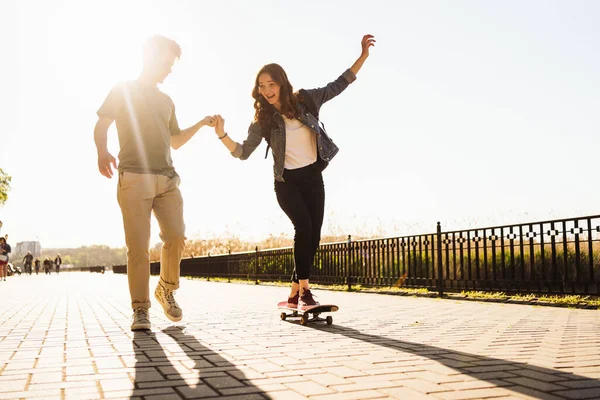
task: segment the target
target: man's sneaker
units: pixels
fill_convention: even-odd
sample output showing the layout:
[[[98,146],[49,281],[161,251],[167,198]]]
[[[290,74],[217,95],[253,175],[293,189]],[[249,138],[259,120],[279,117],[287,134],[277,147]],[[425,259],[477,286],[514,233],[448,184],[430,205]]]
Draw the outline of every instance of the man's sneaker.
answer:
[[[134,310],[133,317],[133,321],[131,327],[131,331],[144,330],[150,330],[151,326],[149,319],[149,312],[147,308],[139,307]]]
[[[310,290],[305,290],[302,294],[299,299],[298,308],[304,308],[309,307],[316,306],[320,305],[319,302],[315,301],[312,294]]]
[[[299,297],[299,293],[296,294],[296,295],[292,297],[288,297],[287,302],[287,307],[290,308],[296,308],[298,307]]]
[[[171,321],[177,322],[182,319],[182,311],[175,300],[173,295],[175,291],[168,289],[164,288],[161,284],[158,284],[155,291],[155,297],[162,306],[165,314]]]

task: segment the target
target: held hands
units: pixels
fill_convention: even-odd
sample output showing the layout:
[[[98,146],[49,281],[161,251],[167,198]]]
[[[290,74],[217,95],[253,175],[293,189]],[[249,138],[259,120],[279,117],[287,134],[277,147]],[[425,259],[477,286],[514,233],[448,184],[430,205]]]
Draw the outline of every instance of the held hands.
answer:
[[[110,179],[113,175],[113,171],[110,164],[117,170],[116,159],[107,151],[98,154],[98,168],[101,174],[106,177]]]
[[[216,120],[215,116],[207,116],[201,121],[204,126],[215,127],[216,121]]]
[[[361,58],[367,58],[369,55],[369,47],[374,46],[376,41],[373,35],[367,34],[368,35],[364,35],[361,41],[361,46],[362,50],[361,54]]]

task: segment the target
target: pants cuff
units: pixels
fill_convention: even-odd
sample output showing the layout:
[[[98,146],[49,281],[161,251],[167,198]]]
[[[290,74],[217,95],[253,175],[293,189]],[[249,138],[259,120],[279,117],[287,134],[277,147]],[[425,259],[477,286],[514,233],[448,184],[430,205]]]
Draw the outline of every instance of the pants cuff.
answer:
[[[147,309],[148,309],[151,307],[151,303],[149,302],[132,302],[132,307],[135,311],[135,309],[141,307]]]
[[[163,280],[161,276],[159,283],[163,288],[171,290],[175,290],[179,289],[179,282],[175,283],[176,284],[170,283],[169,283]]]

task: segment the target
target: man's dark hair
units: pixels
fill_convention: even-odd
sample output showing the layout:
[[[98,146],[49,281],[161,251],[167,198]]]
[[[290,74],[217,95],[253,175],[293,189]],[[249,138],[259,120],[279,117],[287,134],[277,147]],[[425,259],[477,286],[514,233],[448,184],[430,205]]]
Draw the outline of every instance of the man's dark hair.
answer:
[[[164,51],[170,51],[179,59],[181,56],[181,48],[179,44],[173,40],[163,36],[158,35],[154,35],[146,40],[143,50],[143,56],[145,60],[157,53]]]

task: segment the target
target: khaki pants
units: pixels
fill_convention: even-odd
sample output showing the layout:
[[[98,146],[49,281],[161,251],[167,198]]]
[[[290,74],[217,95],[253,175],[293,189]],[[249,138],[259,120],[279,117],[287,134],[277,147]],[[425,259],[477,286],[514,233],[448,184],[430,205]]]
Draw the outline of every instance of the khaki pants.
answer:
[[[163,242],[161,254],[160,277],[160,284],[165,288],[174,290],[179,288],[180,263],[185,245],[185,227],[183,219],[183,201],[179,187],[180,179],[177,175],[171,178],[161,175],[120,172],[117,193],[118,201],[122,212],[127,250],[127,272],[132,305],[134,309],[138,307],[149,308],[151,304],[149,292],[150,266],[149,254],[150,240],[151,215],[152,210],[160,226],[160,237]]]

